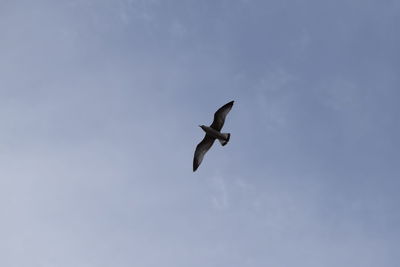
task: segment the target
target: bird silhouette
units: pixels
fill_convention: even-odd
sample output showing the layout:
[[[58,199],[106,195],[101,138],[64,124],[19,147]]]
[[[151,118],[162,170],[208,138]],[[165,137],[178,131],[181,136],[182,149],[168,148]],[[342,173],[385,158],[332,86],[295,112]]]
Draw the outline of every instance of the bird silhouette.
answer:
[[[220,132],[224,124],[226,116],[230,111],[235,101],[231,101],[220,108],[215,112],[214,116],[214,120],[210,126],[198,125],[206,132],[205,136],[201,142],[197,146],[194,154],[193,167],[193,172],[197,170],[203,159],[205,154],[211,147],[216,139],[220,142],[223,147],[229,142],[230,138],[230,133],[222,133]]]

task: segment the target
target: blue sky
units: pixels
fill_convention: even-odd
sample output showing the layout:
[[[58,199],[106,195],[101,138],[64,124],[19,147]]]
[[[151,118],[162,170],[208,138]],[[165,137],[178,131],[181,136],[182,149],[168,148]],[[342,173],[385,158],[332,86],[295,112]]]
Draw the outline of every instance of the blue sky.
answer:
[[[127,266],[215,267],[314,266],[385,267],[398,266],[400,241],[399,187],[400,167],[399,46],[400,3],[388,0],[340,1],[293,0],[191,1],[130,0],[12,1],[2,0],[0,4],[0,212],[0,266],[76,267]],[[232,134],[230,143],[222,148],[218,143],[209,151],[197,172],[191,172],[194,148],[204,135],[198,124],[210,124],[215,109],[234,99],[235,103],[223,129]]]

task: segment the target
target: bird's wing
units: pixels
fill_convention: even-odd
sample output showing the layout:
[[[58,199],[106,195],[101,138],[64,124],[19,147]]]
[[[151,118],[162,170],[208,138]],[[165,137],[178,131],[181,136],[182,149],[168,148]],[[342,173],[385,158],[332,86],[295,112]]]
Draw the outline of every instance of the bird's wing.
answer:
[[[206,152],[210,149],[213,144],[215,140],[216,139],[206,134],[202,141],[197,145],[194,156],[193,165],[193,171],[196,171],[199,166],[201,163]]]
[[[214,117],[213,123],[209,126],[212,128],[218,131],[220,131],[222,128],[224,124],[225,119],[227,115],[231,109],[234,103],[234,101],[231,101],[220,108],[215,112]]]

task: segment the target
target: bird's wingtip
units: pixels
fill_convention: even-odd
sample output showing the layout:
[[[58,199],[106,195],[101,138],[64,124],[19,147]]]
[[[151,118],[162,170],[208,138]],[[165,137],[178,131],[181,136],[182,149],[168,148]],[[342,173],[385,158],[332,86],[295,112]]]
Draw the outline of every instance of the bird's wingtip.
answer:
[[[197,164],[193,164],[193,172],[195,172],[198,168],[199,167],[195,165]]]

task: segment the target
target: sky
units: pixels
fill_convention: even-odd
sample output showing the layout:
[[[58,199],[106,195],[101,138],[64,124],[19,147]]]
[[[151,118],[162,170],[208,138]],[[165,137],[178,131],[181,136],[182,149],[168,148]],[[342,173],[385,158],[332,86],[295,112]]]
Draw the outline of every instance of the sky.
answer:
[[[0,0],[0,267],[129,267],[240,267],[290,266],[325,267],[397,267],[400,260],[400,105],[400,52],[400,2],[393,0],[322,1],[318,0],[203,0],[64,0],[56,1]],[[222,131],[231,133],[230,143],[223,147],[215,143],[196,172],[192,172],[193,151],[205,134],[197,125],[211,123],[215,110],[231,100],[235,102]]]

